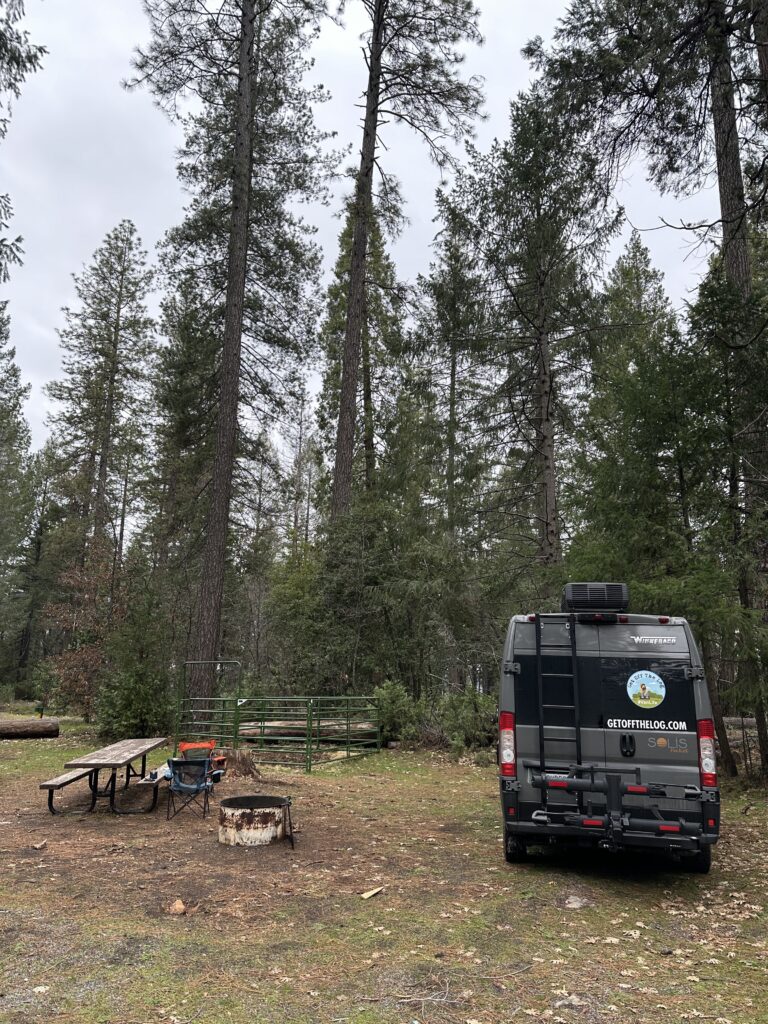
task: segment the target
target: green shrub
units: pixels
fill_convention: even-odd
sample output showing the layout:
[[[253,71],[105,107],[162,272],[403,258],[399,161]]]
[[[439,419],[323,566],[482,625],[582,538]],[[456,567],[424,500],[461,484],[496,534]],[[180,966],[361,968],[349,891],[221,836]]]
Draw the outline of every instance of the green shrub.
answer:
[[[382,742],[397,741],[413,741],[419,736],[417,706],[402,683],[388,680],[374,690],[374,696],[378,702]]]
[[[15,688],[14,684],[2,684],[0,687],[0,706],[7,706],[13,703],[15,696]]]
[[[97,712],[100,734],[109,739],[161,735],[168,735],[172,718],[172,699],[168,681],[152,672],[130,672],[126,670],[115,670],[100,691]]]
[[[465,750],[489,747],[496,742],[496,702],[493,697],[479,693],[472,686],[463,690],[444,694],[433,705],[422,726],[422,734],[426,742],[449,747],[455,756],[461,756]]]

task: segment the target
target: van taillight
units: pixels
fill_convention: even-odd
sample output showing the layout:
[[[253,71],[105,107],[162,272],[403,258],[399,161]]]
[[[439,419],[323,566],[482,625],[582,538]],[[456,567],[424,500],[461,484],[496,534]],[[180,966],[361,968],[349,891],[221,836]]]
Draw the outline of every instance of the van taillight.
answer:
[[[499,751],[500,773],[502,777],[516,777],[515,719],[514,712],[501,712],[499,718]]]
[[[715,737],[714,724],[712,720],[698,720],[697,725],[701,786],[712,788],[717,786],[715,746]]]

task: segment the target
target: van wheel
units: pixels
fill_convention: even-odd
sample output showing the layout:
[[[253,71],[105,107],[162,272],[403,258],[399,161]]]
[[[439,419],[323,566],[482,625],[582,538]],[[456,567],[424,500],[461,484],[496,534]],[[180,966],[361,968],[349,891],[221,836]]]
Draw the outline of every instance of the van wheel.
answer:
[[[712,860],[712,849],[710,845],[703,846],[695,855],[685,857],[682,862],[684,869],[690,872],[706,874],[710,871]]]
[[[507,835],[505,845],[505,858],[508,863],[520,863],[528,860],[528,853],[527,844],[523,841],[511,835]]]

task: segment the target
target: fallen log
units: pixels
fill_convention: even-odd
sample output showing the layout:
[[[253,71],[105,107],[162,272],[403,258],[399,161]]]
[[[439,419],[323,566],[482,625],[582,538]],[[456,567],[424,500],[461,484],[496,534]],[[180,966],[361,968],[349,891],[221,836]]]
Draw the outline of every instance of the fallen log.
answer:
[[[59,736],[59,720],[54,718],[0,718],[0,739],[54,738]]]
[[[308,726],[306,720],[268,720],[263,723],[252,721],[240,723],[240,736],[247,738],[272,738],[282,736],[306,736]],[[312,736],[318,738],[341,738],[347,735],[347,726],[346,719],[315,719],[312,724]],[[362,721],[350,721],[349,726],[350,736],[375,732],[377,727],[374,722]]]

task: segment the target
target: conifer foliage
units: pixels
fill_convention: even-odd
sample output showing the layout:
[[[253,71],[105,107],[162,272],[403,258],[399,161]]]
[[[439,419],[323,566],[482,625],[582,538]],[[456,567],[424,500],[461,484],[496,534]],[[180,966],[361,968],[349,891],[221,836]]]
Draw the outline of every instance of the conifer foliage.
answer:
[[[95,718],[106,736],[168,730],[175,689],[185,677],[191,694],[206,700],[228,684],[216,664],[232,658],[243,665],[242,689],[250,694],[378,694],[388,735],[462,746],[487,741],[501,644],[510,614],[555,608],[565,579],[626,579],[635,611],[687,615],[701,644],[724,771],[768,770],[768,174],[768,23],[765,3],[754,0],[573,0],[550,39],[526,46],[536,76],[527,91],[511,98],[507,128],[487,148],[471,145],[483,84],[463,71],[464,53],[480,41],[480,12],[470,0],[346,0],[365,16],[362,139],[335,253],[321,253],[305,203],[327,200],[340,160],[313,117],[327,92],[312,82],[311,45],[326,28],[324,0],[144,0],[151,38],[136,54],[131,87],[146,87],[184,132],[176,169],[188,200],[184,215],[149,256],[129,219],[112,229],[74,281],[75,299],[61,314],[62,373],[49,386],[51,439],[31,454],[10,308],[0,309],[0,684]],[[615,191],[622,174],[646,172],[651,186],[680,196],[712,184],[717,208],[710,224],[680,225],[710,256],[691,302],[676,310],[640,233],[628,230]],[[415,281],[403,281],[393,253],[408,208],[386,165],[387,126],[393,122],[420,138],[442,172],[432,255]],[[0,0],[0,138],[12,99],[44,54],[22,32],[20,0]],[[725,727],[729,715],[755,718],[758,745],[751,762]],[[0,246],[0,278],[19,253],[17,242]]]

